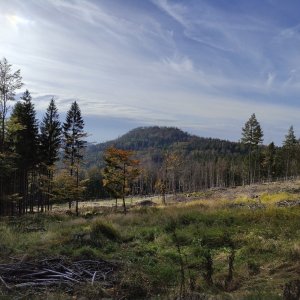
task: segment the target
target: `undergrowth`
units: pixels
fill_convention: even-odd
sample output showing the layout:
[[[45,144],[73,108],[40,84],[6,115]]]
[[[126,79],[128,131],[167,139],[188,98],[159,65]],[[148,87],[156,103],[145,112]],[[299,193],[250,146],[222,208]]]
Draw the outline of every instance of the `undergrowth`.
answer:
[[[219,295],[224,299],[280,299],[285,282],[298,278],[300,267],[300,211],[299,207],[285,208],[275,206],[274,202],[292,198],[289,194],[282,193],[277,195],[262,195],[260,201],[267,204],[265,208],[252,210],[247,208],[236,209],[228,207],[225,200],[219,203],[215,200],[201,201],[164,207],[132,209],[128,215],[112,214],[90,219],[71,216],[53,215],[36,215],[13,219],[1,219],[0,224],[0,261],[6,262],[11,258],[34,260],[38,258],[64,256],[70,259],[95,259],[99,258],[116,261],[120,266],[118,281],[115,288],[124,298],[143,298],[167,295],[171,298],[199,296],[204,294]],[[97,294],[94,286],[89,293],[93,295]],[[244,202],[250,201],[244,198]]]

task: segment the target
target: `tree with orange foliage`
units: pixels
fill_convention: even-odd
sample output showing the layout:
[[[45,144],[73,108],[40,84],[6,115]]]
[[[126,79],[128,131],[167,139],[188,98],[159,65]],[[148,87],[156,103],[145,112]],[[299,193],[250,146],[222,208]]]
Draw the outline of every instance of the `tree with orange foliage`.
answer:
[[[130,191],[130,185],[139,174],[139,161],[132,158],[134,152],[113,147],[110,147],[105,151],[104,156],[104,160],[106,165],[103,171],[103,186],[109,191],[111,195],[115,197],[117,207],[117,199],[122,197],[123,203],[124,215],[127,211],[126,209],[125,198],[126,194]]]

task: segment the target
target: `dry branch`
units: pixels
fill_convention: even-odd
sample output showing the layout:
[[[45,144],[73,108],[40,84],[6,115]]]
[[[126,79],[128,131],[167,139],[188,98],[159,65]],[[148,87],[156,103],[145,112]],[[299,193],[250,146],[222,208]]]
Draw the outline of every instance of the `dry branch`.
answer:
[[[64,286],[73,287],[77,284],[81,283],[90,282],[93,284],[98,281],[107,287],[111,287],[114,283],[114,273],[117,268],[116,264],[102,260],[85,260],[68,263],[60,259],[45,259],[34,263],[30,263],[21,261],[16,263],[6,264],[0,264],[0,284],[2,283],[7,289],[12,290],[15,288],[41,288],[51,286]]]

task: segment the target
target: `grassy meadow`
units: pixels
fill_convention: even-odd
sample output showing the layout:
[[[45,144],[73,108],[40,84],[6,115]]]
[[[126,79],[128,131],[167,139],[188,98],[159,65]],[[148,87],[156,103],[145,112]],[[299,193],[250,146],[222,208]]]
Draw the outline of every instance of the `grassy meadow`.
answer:
[[[114,212],[106,207],[87,207],[80,217],[55,211],[48,215],[42,214],[29,215],[16,218],[2,218],[0,222],[0,263],[8,263],[16,260],[33,261],[45,258],[62,257],[68,260],[91,259],[103,259],[115,262],[118,266],[114,287],[108,289],[100,285],[82,284],[70,294],[66,294],[58,288],[40,291],[25,290],[7,290],[0,282],[0,298],[5,296],[36,297],[42,293],[47,299],[73,299],[74,295],[82,299],[112,298],[119,299],[143,299],[147,298],[162,299],[282,299],[285,284],[300,277],[300,206],[288,207],[278,207],[279,201],[294,201],[300,198],[297,189],[291,191],[283,190],[260,192],[258,196],[253,197],[242,193],[228,199],[221,197],[220,192],[188,195],[187,201],[162,206],[148,207],[133,206],[125,217],[120,211]]]

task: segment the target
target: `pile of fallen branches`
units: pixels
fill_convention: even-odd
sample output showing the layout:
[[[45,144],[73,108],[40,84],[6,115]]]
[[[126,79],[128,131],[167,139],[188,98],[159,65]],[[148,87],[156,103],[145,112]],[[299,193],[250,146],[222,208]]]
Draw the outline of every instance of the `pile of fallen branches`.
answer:
[[[0,284],[4,285],[9,290],[24,288],[36,288],[54,286],[65,287],[72,288],[81,283],[85,283],[89,282],[92,284],[99,281],[103,287],[106,288],[113,286],[115,278],[114,273],[117,268],[116,264],[102,260],[84,260],[73,262],[67,262],[62,259],[45,259],[37,262],[20,262],[8,264],[0,264]]]

